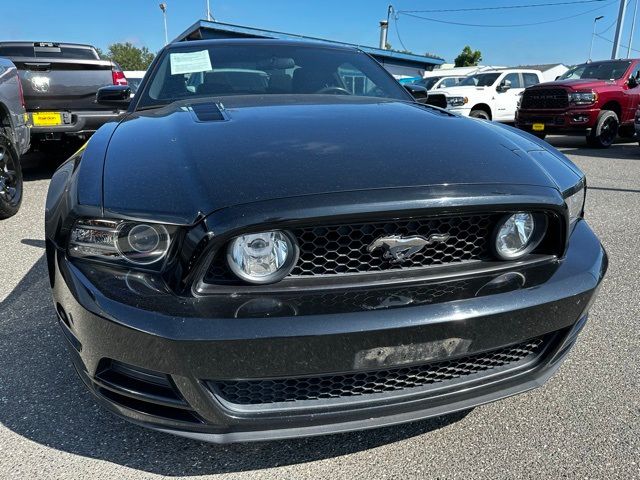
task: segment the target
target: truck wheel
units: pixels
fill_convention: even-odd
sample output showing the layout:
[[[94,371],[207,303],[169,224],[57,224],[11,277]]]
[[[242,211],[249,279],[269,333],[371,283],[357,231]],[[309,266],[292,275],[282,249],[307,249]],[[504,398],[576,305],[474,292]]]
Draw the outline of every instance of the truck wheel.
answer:
[[[0,131],[0,219],[6,219],[16,214],[21,204],[22,198],[23,181],[21,167],[18,156],[8,136]]]
[[[615,112],[608,110],[604,110],[599,113],[596,125],[586,139],[588,146],[596,148],[607,148],[611,146],[618,134],[619,124],[618,118]]]
[[[476,109],[477,110],[472,110],[470,113],[470,117],[482,119],[486,120],[490,120],[489,114],[485,111],[484,110]]]

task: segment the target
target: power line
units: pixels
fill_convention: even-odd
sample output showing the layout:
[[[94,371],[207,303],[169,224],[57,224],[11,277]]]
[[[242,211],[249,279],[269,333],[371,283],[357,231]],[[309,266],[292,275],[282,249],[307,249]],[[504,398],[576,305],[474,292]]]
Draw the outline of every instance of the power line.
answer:
[[[534,8],[539,7],[558,6],[582,4],[599,3],[607,0],[576,0],[574,1],[568,1],[548,3],[517,5],[504,6],[484,7],[459,8],[457,9],[442,9],[420,10],[401,10],[396,13],[433,13],[456,12],[479,11],[511,9]]]
[[[597,33],[596,32],[596,37],[597,37],[608,42],[612,44],[614,43],[614,41]],[[621,43],[620,47],[624,48],[628,48],[628,45],[622,45]],[[632,48],[630,49],[635,52],[640,52],[640,50],[639,50]]]
[[[398,11],[397,14],[437,23],[449,24],[451,25],[475,27],[498,28],[525,27],[553,23],[558,22],[586,15],[611,5],[618,0],[614,0],[599,7],[576,14],[538,22],[515,24],[475,24],[442,20],[418,15],[404,11]]]

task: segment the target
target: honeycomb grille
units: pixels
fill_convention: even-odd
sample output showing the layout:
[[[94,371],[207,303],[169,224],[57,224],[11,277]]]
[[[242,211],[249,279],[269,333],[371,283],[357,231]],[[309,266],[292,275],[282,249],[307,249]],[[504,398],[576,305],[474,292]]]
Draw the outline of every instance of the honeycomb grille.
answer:
[[[514,368],[536,357],[542,350],[546,340],[542,338],[537,338],[519,344],[465,357],[423,365],[348,374],[282,379],[223,381],[210,382],[209,385],[218,396],[229,403],[241,405],[260,405],[276,403],[331,399],[392,392],[427,386],[433,384],[443,384],[492,370]]]
[[[525,90],[522,99],[521,107],[524,109],[554,109],[567,108],[569,104],[567,91],[563,89],[553,88],[534,88],[536,89]]]
[[[329,275],[348,273],[361,273],[403,269],[486,259],[490,257],[489,246],[490,233],[497,220],[494,215],[481,215],[446,217],[437,217],[383,222],[301,228],[293,231],[298,241],[300,249],[300,257],[290,276],[302,276]],[[447,240],[432,243],[402,262],[394,263],[384,258],[380,249],[370,253],[366,248],[381,236],[400,235],[406,236],[417,235],[427,238],[434,234],[448,235]]]

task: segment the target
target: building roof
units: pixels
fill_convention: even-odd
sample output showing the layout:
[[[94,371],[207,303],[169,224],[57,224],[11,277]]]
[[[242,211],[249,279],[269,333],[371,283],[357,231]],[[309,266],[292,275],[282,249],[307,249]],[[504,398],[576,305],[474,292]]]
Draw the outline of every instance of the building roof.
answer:
[[[173,41],[180,41],[213,38],[245,37],[254,38],[272,38],[286,40],[308,40],[336,45],[355,47],[371,55],[383,63],[388,63],[430,69],[434,66],[444,63],[444,59],[434,55],[419,55],[342,42],[295,34],[286,33],[205,20],[199,20],[184,31]]]
[[[563,66],[567,67],[567,66],[561,63],[551,63],[553,64],[549,64],[527,65],[522,65],[514,68],[524,69],[528,69],[539,70],[543,72],[549,70],[558,66]]]

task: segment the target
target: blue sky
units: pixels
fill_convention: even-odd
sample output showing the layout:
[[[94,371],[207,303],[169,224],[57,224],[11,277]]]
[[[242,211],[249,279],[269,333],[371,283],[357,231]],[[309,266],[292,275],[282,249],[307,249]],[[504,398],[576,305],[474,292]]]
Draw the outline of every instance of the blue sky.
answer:
[[[598,24],[597,32],[604,30],[615,21],[620,0],[604,0],[595,3],[523,9],[473,12],[422,13],[418,14],[446,21],[480,24],[516,24],[546,21],[590,11],[597,10],[571,19],[541,25],[513,28],[470,27],[431,22],[403,15],[397,21],[398,30],[406,47],[416,53],[432,52],[452,61],[466,43],[482,51],[484,64],[509,65],[561,62],[573,64],[587,59],[594,16],[606,15]],[[0,40],[22,40],[61,41],[89,43],[104,49],[112,42],[129,41],[139,46],[145,45],[155,52],[162,47],[164,40],[161,12],[157,0],[100,1],[94,0],[36,0],[26,1],[4,0],[0,15]],[[378,42],[378,21],[386,16],[388,1],[368,0],[317,1],[261,0],[210,0],[212,12],[218,21],[375,46]],[[498,0],[494,1],[460,0],[439,1],[397,0],[392,2],[396,10],[424,10],[548,3],[573,0]],[[206,0],[167,0],[169,37],[173,38],[205,14]],[[594,58],[609,58],[612,44],[597,37],[594,46]],[[630,0],[622,43],[627,44],[634,1]],[[402,48],[392,21],[388,38],[394,48]],[[602,35],[612,40],[615,30],[614,25]],[[633,45],[640,51],[640,39]]]

